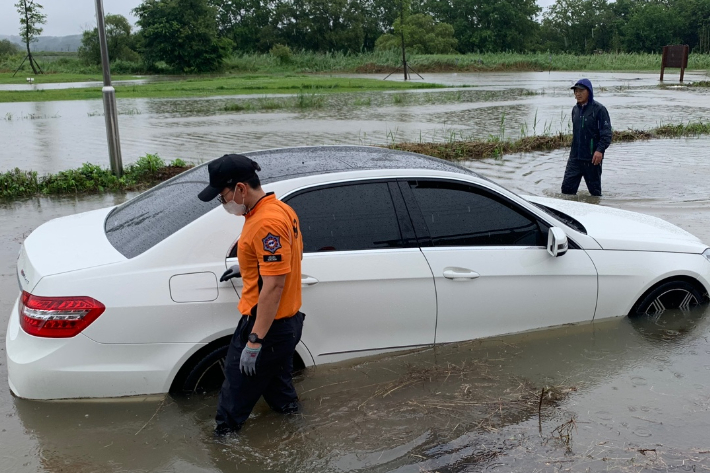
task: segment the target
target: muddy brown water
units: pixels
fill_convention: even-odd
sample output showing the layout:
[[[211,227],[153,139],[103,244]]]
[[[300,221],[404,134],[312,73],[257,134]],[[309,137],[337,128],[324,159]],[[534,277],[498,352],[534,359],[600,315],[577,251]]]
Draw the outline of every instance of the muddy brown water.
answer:
[[[40,224],[52,218],[118,204],[130,196],[112,195],[71,198],[43,198],[0,204],[0,384],[0,472],[217,472],[310,471],[325,472],[516,471],[705,471],[710,464],[710,309],[671,313],[660,323],[636,323],[620,318],[322,366],[302,372],[295,381],[304,405],[301,414],[283,418],[261,404],[238,437],[215,441],[211,436],[216,397],[198,396],[189,399],[158,396],[113,400],[62,402],[37,402],[12,398],[7,385],[3,338],[17,291],[15,261],[21,240]],[[577,199],[656,215],[675,223],[710,243],[709,137],[616,144],[609,150],[604,166],[604,198],[595,199],[582,189]],[[557,196],[567,154],[561,150],[464,163],[519,194]],[[296,126],[318,130],[320,121],[305,119]],[[66,152],[83,149],[79,141]],[[696,97],[697,107],[710,106]]]

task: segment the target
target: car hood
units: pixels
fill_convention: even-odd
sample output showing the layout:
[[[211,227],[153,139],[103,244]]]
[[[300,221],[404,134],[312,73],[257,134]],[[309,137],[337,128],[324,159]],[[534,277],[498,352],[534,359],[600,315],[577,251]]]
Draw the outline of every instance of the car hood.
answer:
[[[659,218],[639,213],[617,209],[609,207],[565,200],[528,196],[526,200],[549,207],[564,213],[579,221],[586,229],[588,235],[596,240],[603,249],[609,250],[654,251],[688,253],[702,253],[708,246],[702,243],[697,237],[678,227]]]
[[[125,257],[114,248],[107,239],[104,230],[104,220],[112,208],[106,208],[51,220],[34,230],[24,241],[17,264],[18,279],[23,290],[31,291],[41,278],[46,276],[125,261]]]

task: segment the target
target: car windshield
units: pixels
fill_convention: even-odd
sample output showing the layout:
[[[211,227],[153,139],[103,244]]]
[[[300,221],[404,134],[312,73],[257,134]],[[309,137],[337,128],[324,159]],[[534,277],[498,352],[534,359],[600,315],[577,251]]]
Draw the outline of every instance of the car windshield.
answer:
[[[531,203],[575,230],[586,235],[587,233],[586,228],[582,224],[582,223],[570,216],[560,211],[535,202],[531,202]]]
[[[107,217],[105,223],[105,232],[109,242],[125,257],[132,258],[146,251],[219,205],[217,198],[207,203],[200,201],[197,197],[198,193],[208,185],[207,165],[202,165],[185,172],[147,191],[112,210]]]

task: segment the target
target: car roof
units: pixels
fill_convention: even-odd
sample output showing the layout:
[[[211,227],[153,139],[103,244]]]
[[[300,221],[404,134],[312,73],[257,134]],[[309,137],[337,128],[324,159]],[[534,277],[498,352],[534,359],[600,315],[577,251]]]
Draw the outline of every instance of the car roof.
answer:
[[[366,146],[314,146],[273,149],[243,153],[258,163],[262,169],[258,173],[262,184],[266,184],[304,176],[350,171],[392,169],[421,169],[461,173],[481,177],[469,169],[444,160],[406,151]]]

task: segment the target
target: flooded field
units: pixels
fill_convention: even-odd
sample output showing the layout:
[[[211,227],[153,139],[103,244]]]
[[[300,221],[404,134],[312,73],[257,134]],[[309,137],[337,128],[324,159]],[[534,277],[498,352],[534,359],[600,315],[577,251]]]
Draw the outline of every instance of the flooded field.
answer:
[[[323,366],[300,373],[295,383],[304,407],[299,415],[283,418],[260,403],[239,437],[215,441],[211,435],[217,398],[209,395],[190,398],[152,397],[84,402],[36,402],[12,398],[7,385],[4,348],[5,330],[17,292],[15,261],[21,240],[40,224],[56,217],[114,205],[132,196],[115,195],[74,198],[40,198],[0,204],[0,377],[0,472],[353,472],[409,472],[708,471],[710,463],[710,308],[671,313],[656,323],[615,319]],[[290,144],[357,143],[357,127],[387,125],[415,136],[423,125],[441,131],[444,117],[461,115],[450,124],[468,133],[497,133],[501,113],[521,121],[545,109],[549,120],[571,108],[567,77],[558,77],[543,95],[523,95],[520,83],[544,83],[522,74],[479,79],[480,90],[471,89],[471,102],[422,105],[385,104],[385,98],[372,96],[373,105],[294,114],[277,112],[230,114],[218,111],[219,100],[145,101],[146,113],[121,115],[123,146],[149,145],[164,158],[209,159],[224,152]],[[613,144],[604,162],[604,197],[596,200],[583,191],[577,199],[656,215],[680,226],[710,243],[710,137]],[[83,140],[92,128],[103,134],[103,116],[87,116],[85,106],[100,110],[100,103],[4,104],[0,107],[51,107],[73,111],[75,119],[23,119],[1,122],[3,148],[0,152],[2,170],[15,165],[14,151],[22,150],[23,167],[54,171],[87,161],[104,162],[104,134]],[[610,82],[598,98],[609,107],[617,128],[709,117],[710,94],[686,89],[657,89],[650,77],[637,88]],[[463,163],[519,194],[557,197],[567,152],[562,150]],[[40,123],[57,130],[46,137],[36,134]],[[475,94],[493,93],[485,104],[475,102]],[[260,123],[268,132],[255,135]]]
[[[341,144],[384,144],[395,141],[445,141],[464,138],[517,137],[523,132],[529,135],[570,130],[569,114],[574,103],[569,87],[577,77],[574,73],[425,74],[425,80],[455,87],[447,90],[380,93],[339,94],[326,97],[320,107],[297,110],[282,109],[233,112],[225,111],[225,106],[273,97],[222,97],[183,99],[124,99],[118,101],[119,125],[124,162],[128,163],[147,153],[157,153],[166,160],[178,158],[191,162],[206,161],[226,153],[289,146]],[[84,161],[109,166],[102,100],[0,104],[0,172],[17,167],[48,173],[80,166]],[[659,89],[656,73],[591,73],[597,99],[609,109],[613,125],[617,130],[653,128],[661,124],[706,120],[710,113],[710,89],[677,88],[676,76],[667,76],[667,88]],[[704,73],[688,72],[685,81],[708,80]]]

